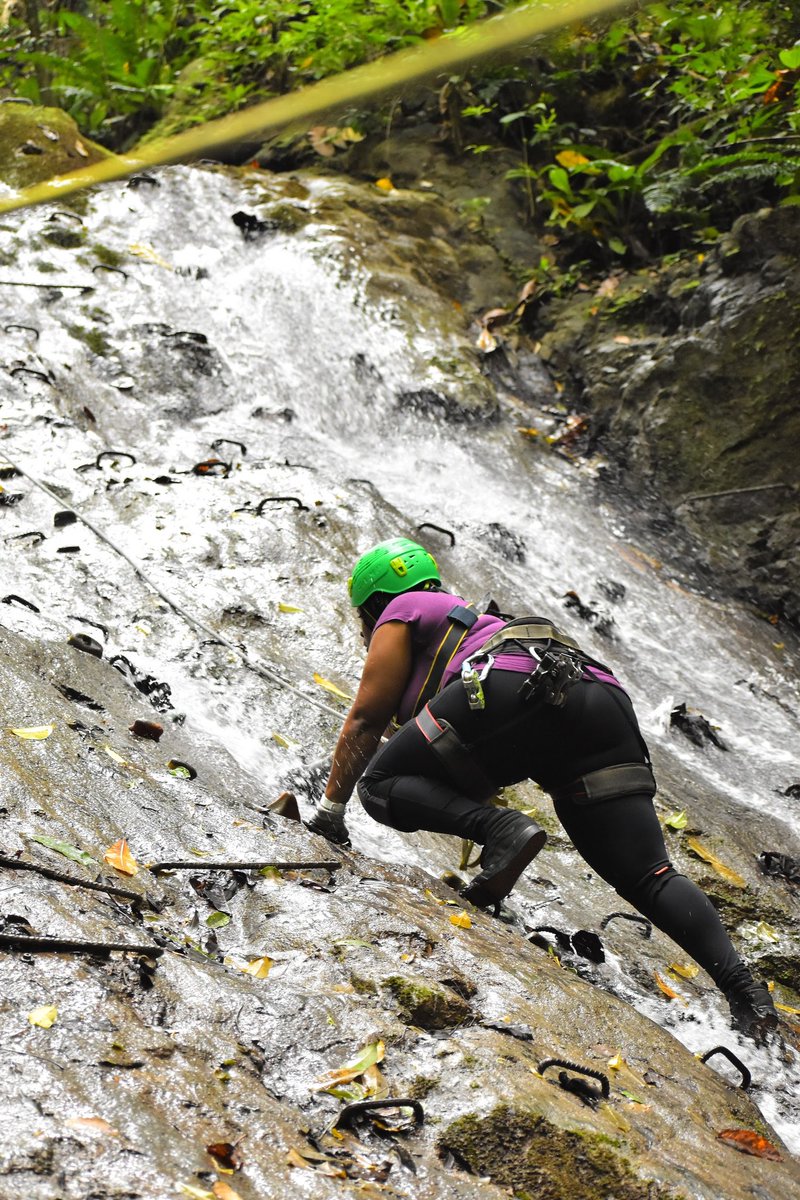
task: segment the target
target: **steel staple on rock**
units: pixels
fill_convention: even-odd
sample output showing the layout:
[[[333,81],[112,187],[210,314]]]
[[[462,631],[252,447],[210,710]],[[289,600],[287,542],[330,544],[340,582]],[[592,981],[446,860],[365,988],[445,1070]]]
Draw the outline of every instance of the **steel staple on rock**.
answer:
[[[752,1076],[750,1071],[740,1059],[730,1050],[724,1046],[716,1046],[711,1049],[700,1056],[700,1060],[703,1064],[707,1064],[708,1060],[713,1056],[719,1054],[728,1059],[729,1062],[739,1070],[742,1078],[739,1086],[743,1090],[748,1090],[752,1083]]]
[[[564,1060],[557,1058],[551,1058],[542,1061],[536,1069],[541,1076],[551,1067],[559,1067],[595,1079],[600,1083],[602,1097],[608,1099],[610,1095],[610,1084],[607,1076],[598,1070],[580,1065],[568,1060]]]

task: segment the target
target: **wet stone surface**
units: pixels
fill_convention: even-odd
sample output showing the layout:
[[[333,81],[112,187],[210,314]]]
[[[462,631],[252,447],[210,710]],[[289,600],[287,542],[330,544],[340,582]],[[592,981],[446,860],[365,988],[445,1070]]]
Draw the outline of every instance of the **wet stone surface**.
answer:
[[[625,514],[597,504],[592,482],[575,465],[532,450],[517,434],[520,411],[487,381],[463,339],[453,351],[451,297],[429,285],[419,310],[409,282],[401,321],[369,297],[369,247],[343,271],[340,233],[360,195],[314,177],[282,198],[303,210],[296,228],[245,241],[230,214],[266,211],[285,183],[258,173],[176,169],[158,173],[159,187],[108,187],[88,202],[81,248],[43,243],[44,211],[18,217],[5,234],[15,272],[51,282],[91,280],[93,294],[62,289],[57,299],[4,291],[2,450],[51,489],[42,493],[25,475],[1,481],[23,499],[0,512],[5,574],[0,606],[0,853],[141,896],[140,901],[0,866],[4,932],[163,949],[153,970],[137,956],[0,951],[0,1098],[5,1116],[0,1195],[17,1200],[224,1195],[223,1182],[244,1200],[270,1195],[357,1195],[494,1200],[514,1189],[560,1200],[573,1174],[587,1195],[784,1199],[799,1188],[797,1111],[796,888],[759,865],[765,849],[798,858],[797,679],[790,654],[773,650],[774,631],[739,607],[712,603],[684,587],[667,545],[639,547]],[[343,586],[354,557],[372,541],[426,524],[444,574],[472,597],[492,586],[501,608],[548,612],[630,684],[661,782],[657,805],[677,867],[708,885],[743,953],[773,975],[784,1013],[779,1037],[759,1048],[730,1032],[723,1003],[703,974],[693,977],[675,945],[622,919],[600,925],[622,902],[573,852],[545,796],[531,785],[512,790],[511,802],[534,809],[552,838],[512,897],[516,928],[469,908],[470,927],[451,921],[464,907],[437,876],[458,864],[460,847],[444,837],[394,834],[351,807],[352,852],[337,848],[268,810],[292,777],[304,813],[307,766],[328,754],[346,706],[328,687],[352,694],[362,655]],[[426,1121],[393,1134],[360,1116],[339,1138],[330,1131],[348,1096],[319,1090],[324,1078],[381,1041],[384,1056],[343,1088],[420,1098]],[[461,389],[466,370],[494,419],[476,424],[396,407],[402,391]],[[554,1056],[606,1075],[610,1096],[594,1105],[538,1066]],[[606,961],[528,943],[523,926],[599,933]],[[668,720],[679,702],[703,714],[730,748],[692,744]],[[717,1135],[729,1128],[754,1130],[781,1148],[781,1162],[738,1154]],[[729,1064],[694,1057],[725,1042],[754,1074],[748,1095]],[[598,613],[613,605],[614,641],[564,603],[570,591]],[[115,870],[103,856],[123,838],[140,867],[134,876]],[[164,347],[173,331],[190,331],[188,355],[215,362],[209,373]],[[236,1142],[242,1165],[226,1176],[206,1147]],[[82,523],[58,526],[55,513],[77,510],[112,540],[104,543]],[[245,863],[334,861],[341,867],[270,870]],[[107,354],[74,333],[75,325],[102,332]],[[14,362],[44,372],[56,382],[7,373]],[[214,456],[230,464],[227,473],[193,473]],[[50,1027],[30,1023],[29,1013],[55,1006]],[[158,740],[134,734],[138,722],[163,727]],[[198,868],[157,872],[146,865],[178,861]],[[112,258],[128,278],[90,268]],[[102,654],[82,652],[74,638],[91,638]],[[113,386],[124,367],[134,386]],[[655,973],[679,995],[669,1000]]]

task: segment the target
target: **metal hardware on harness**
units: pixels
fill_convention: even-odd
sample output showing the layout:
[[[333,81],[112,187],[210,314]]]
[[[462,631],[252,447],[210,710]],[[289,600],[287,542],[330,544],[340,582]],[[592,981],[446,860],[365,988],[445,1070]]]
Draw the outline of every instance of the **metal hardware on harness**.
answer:
[[[537,646],[530,646],[529,651],[538,664],[534,672],[526,678],[519,690],[525,701],[533,697],[555,707],[562,707],[566,700],[568,689],[582,678],[583,672],[582,664],[566,649],[558,649],[542,651]]]
[[[465,660],[461,668],[461,678],[466,694],[469,708],[474,711],[484,710],[486,705],[485,697],[482,684],[494,663],[494,657],[490,654],[485,656],[486,660],[483,666],[478,670],[473,665],[473,657]]]

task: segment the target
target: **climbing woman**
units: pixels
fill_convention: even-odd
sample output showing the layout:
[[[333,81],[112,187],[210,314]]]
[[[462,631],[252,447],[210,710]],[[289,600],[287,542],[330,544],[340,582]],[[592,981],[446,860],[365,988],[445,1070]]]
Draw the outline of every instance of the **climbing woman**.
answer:
[[[530,778],[551,795],[558,819],[589,866],[630,903],[692,956],[709,974],[727,998],[736,1026],[755,1036],[777,1025],[777,1016],[767,988],[755,980],[734,949],[711,902],[695,884],[672,868],[652,802],[656,787],[647,750],[630,699],[609,669],[591,658],[545,618],[532,616],[512,620],[442,589],[436,561],[422,546],[403,537],[380,543],[358,559],[349,582],[350,599],[360,618],[367,656],[358,692],[340,735],[325,792],[308,826],[337,844],[349,841],[344,809],[357,783],[361,803],[373,819],[396,830],[446,833],[481,844],[480,871],[463,891],[464,898],[481,907],[495,905],[507,895],[546,841],[546,833],[525,814],[489,803],[499,788]],[[381,739],[391,722],[397,729],[383,745]]]

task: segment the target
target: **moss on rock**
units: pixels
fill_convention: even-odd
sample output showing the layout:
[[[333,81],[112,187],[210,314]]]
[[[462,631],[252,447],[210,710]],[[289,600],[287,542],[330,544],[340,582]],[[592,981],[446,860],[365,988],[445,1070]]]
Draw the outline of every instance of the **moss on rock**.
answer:
[[[463,1024],[471,1019],[472,1011],[468,1001],[439,982],[401,976],[392,976],[383,981],[399,1003],[403,1019],[407,1022],[428,1030],[444,1029]]]
[[[468,1115],[453,1122],[439,1140],[439,1151],[452,1153],[472,1171],[481,1176],[491,1176],[492,1182],[512,1188],[517,1196],[528,1195],[540,1200],[609,1200],[666,1200],[674,1194],[671,1190],[637,1177],[611,1140],[601,1135],[560,1129],[538,1113],[500,1105],[486,1116]]]
[[[98,162],[111,156],[110,152],[82,135],[73,119],[61,109],[51,107],[5,104],[0,107],[0,180],[13,188],[20,189]]]

